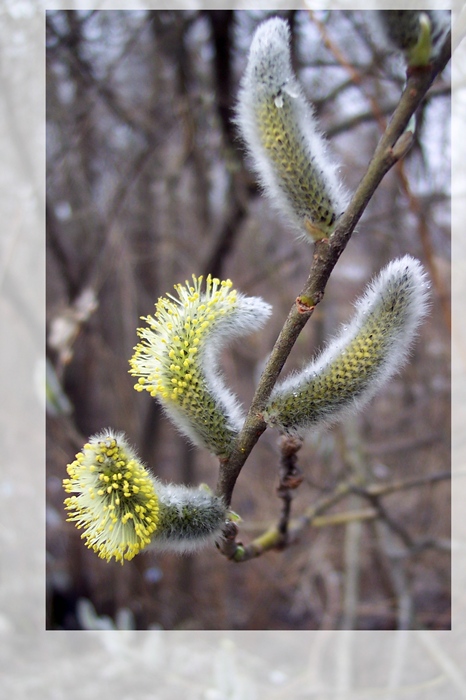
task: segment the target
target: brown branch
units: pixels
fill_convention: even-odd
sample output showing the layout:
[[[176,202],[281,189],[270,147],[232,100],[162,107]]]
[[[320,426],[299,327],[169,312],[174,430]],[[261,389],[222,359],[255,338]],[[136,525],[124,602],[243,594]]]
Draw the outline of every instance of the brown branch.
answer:
[[[388,495],[398,491],[435,483],[447,480],[451,478],[451,471],[443,471],[437,473],[425,475],[407,480],[399,480],[387,483],[373,484],[368,485],[363,488],[356,486],[352,487],[353,491],[364,496],[374,496],[378,497]]]
[[[236,481],[251,451],[266,427],[261,414],[266,404],[274,385],[297,338],[323,296],[327,282],[333,269],[344,250],[358,222],[380,182],[393,165],[403,157],[411,145],[412,134],[404,132],[410,120],[436,77],[450,60],[450,36],[448,36],[436,62],[424,70],[414,71],[409,75],[399,103],[380,140],[370,163],[345,213],[341,216],[332,237],[316,242],[313,261],[307,282],[290,311],[273,349],[259,383],[243,427],[236,440],[229,458],[220,464],[217,492],[230,504]]]
[[[227,548],[222,541],[219,545],[221,552],[236,562],[244,562],[257,557],[272,549],[279,549],[283,547],[283,536],[278,526],[274,526],[245,546],[240,542],[235,544],[231,531],[227,535],[226,540]],[[324,497],[319,501],[308,509],[305,514],[294,520],[289,523],[288,532],[288,544],[295,541],[304,528],[311,524],[314,519],[337,503],[345,497],[351,492],[351,485],[345,482],[341,484],[329,495]]]
[[[373,109],[372,108],[365,111],[343,119],[330,125],[326,130],[326,135],[329,139],[339,134],[350,130],[364,123],[374,121],[375,118]],[[450,87],[445,84],[439,84],[431,89],[428,96],[426,96],[426,102],[430,102],[433,98],[446,96],[450,95]],[[386,116],[392,113],[397,107],[398,101],[378,107],[381,115]]]
[[[446,549],[445,545],[431,538],[425,538],[415,542],[404,528],[395,521],[381,502],[382,497],[396,492],[448,480],[452,475],[446,471],[412,479],[362,486],[351,481],[346,481],[340,484],[330,493],[312,505],[300,516],[287,523],[286,543],[279,525],[270,528],[246,545],[235,540],[239,529],[235,523],[229,523],[223,539],[218,545],[221,552],[230,559],[236,562],[244,562],[260,556],[270,550],[282,549],[284,544],[288,545],[296,541],[308,526],[319,527],[345,524],[355,520],[370,520],[379,519],[401,539],[410,553],[415,554],[428,548]],[[359,509],[322,517],[328,510],[348,496],[355,493],[369,501],[372,506],[368,509]]]
[[[291,512],[291,504],[294,490],[299,487],[303,480],[303,475],[297,464],[297,454],[302,446],[302,440],[291,436],[283,436],[280,443],[281,456],[279,472],[280,481],[277,489],[277,493],[283,502],[281,517],[278,526],[278,530],[282,537],[283,545],[287,545],[289,523]]]
[[[352,489],[368,501],[378,514],[378,519],[386,525],[402,542],[405,546],[408,553],[413,554],[429,547],[436,546],[435,541],[430,538],[424,538],[418,541],[414,540],[404,526],[394,518],[390,514],[385,506],[381,501],[382,497],[398,491],[446,480],[451,478],[451,472],[441,472],[434,474],[421,477],[405,481],[399,481],[386,484],[374,484],[361,488],[357,486]]]

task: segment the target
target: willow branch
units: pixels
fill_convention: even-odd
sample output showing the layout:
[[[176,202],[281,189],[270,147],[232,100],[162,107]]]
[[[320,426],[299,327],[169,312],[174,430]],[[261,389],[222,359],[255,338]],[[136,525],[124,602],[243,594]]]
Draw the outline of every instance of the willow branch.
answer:
[[[411,72],[397,107],[380,140],[368,168],[348,206],[330,238],[319,241],[315,244],[313,260],[307,281],[291,309],[272,351],[259,383],[243,427],[236,440],[229,458],[220,464],[217,493],[230,503],[236,481],[251,451],[266,427],[261,415],[278,377],[295,342],[317,305],[322,300],[327,282],[337,262],[349,241],[357,224],[378,186],[386,174],[409,150],[413,137],[411,132],[405,132],[407,125],[435,79],[447,64],[451,56],[451,42],[449,34],[435,63],[425,69]]]

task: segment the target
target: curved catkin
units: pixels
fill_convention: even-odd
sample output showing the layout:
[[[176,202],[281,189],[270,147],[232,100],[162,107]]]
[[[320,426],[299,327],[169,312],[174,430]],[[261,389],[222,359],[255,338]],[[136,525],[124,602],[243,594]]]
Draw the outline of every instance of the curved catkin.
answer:
[[[292,70],[290,51],[290,31],[287,23],[279,18],[273,18],[259,25],[252,42],[246,70],[242,80],[238,101],[236,121],[263,187],[277,208],[287,216],[305,239],[316,240],[327,237],[332,233],[337,219],[344,209],[346,201],[336,173],[336,168],[327,155],[327,145],[319,130],[313,113]]]
[[[124,434],[108,429],[92,437],[67,467],[69,478],[63,479],[63,487],[68,495],[65,501],[68,518],[82,533],[85,544],[99,556],[107,561],[114,559],[122,564],[144,550],[150,549],[171,551],[179,553],[194,551],[213,542],[220,536],[227,517],[227,509],[222,499],[203,486],[197,488],[161,482],[142,464],[135,451],[128,443]]]
[[[168,295],[157,300],[155,315],[143,318],[149,326],[137,330],[140,340],[130,361],[130,373],[139,379],[134,388],[139,391],[145,390],[157,399],[179,430],[197,445],[203,446],[218,456],[228,456],[233,441],[243,422],[243,412],[235,396],[225,385],[218,367],[219,354],[229,340],[246,335],[262,327],[272,311],[270,305],[258,297],[247,297],[234,290],[230,280],[221,281],[210,276],[205,279],[193,276],[193,282],[175,286],[179,298]]]
[[[355,315],[353,319],[316,359],[301,372],[293,375],[275,388],[264,412],[264,418],[268,425],[276,426],[283,432],[302,432],[321,423],[333,423],[346,413],[363,407],[383,384],[403,366],[417,329],[427,310],[428,284],[424,270],[418,261],[408,255],[390,263],[369,286],[361,299],[357,302]]]

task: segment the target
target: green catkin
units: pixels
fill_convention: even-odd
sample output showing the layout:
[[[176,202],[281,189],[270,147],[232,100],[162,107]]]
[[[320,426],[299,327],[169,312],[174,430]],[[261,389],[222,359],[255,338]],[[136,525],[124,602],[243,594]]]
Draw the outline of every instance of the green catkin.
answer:
[[[361,408],[391,376],[402,367],[417,328],[427,309],[427,294],[428,286],[424,272],[419,262],[408,256],[389,264],[369,287],[357,305],[357,313],[352,321],[315,361],[298,374],[293,375],[275,388],[264,412],[264,418],[268,425],[275,426],[284,432],[299,433],[322,423],[333,423],[346,412]]]
[[[168,550],[182,553],[196,550],[215,539],[219,535],[227,517],[226,508],[222,499],[216,496],[206,487],[192,488],[171,484],[167,484],[160,489],[159,504],[159,524],[149,549]]]
[[[315,159],[309,159],[309,155],[303,147],[303,138],[297,130],[288,128],[294,119],[292,102],[293,98],[283,93],[272,100],[268,100],[259,106],[257,111],[258,125],[261,142],[275,167],[280,186],[290,201],[296,217],[303,222],[303,226],[310,235],[316,239],[329,235],[335,224],[336,214],[331,197],[327,190],[323,171],[319,166]]]
[[[259,26],[253,38],[238,100],[236,121],[264,189],[275,206],[288,217],[303,238],[311,241],[330,236],[346,202],[334,165],[327,156],[327,145],[318,129],[314,115],[292,70],[290,51],[290,32],[287,22],[278,18],[272,18]]]

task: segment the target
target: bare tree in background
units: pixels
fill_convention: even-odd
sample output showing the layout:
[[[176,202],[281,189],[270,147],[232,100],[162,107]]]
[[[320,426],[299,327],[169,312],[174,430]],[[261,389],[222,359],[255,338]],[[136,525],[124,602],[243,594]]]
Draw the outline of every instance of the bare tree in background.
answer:
[[[358,418],[307,439],[298,454],[303,481],[292,502],[294,515],[305,514],[300,538],[282,553],[271,552],[244,566],[237,566],[212,550],[186,559],[165,555],[139,557],[122,567],[101,561],[83,547],[78,534],[64,522],[61,484],[64,468],[89,435],[109,426],[125,432],[160,477],[174,482],[216,484],[218,467],[212,455],[186,446],[149,397],[136,395],[128,369],[140,316],[152,312],[154,301],[193,273],[229,277],[242,292],[263,297],[274,306],[273,317],[265,329],[225,353],[224,366],[231,386],[248,406],[265,360],[313,263],[313,249],[297,242],[260,194],[232,124],[233,110],[253,30],[270,12],[229,11],[49,12],[47,16],[47,269],[49,369],[56,382],[48,410],[49,584],[49,628],[85,627],[77,600],[89,598],[98,614],[116,616],[128,607],[138,628],[249,629],[289,629],[449,627],[449,270],[449,74],[441,72],[417,110],[414,147],[381,181],[328,283],[324,298],[297,339],[285,369],[298,368],[351,313],[351,303],[374,272],[392,258],[408,252],[423,261],[432,279],[434,303],[410,364]],[[356,191],[389,118],[398,105],[406,77],[402,60],[381,42],[370,12],[294,12],[283,13],[292,28],[294,66],[343,165],[343,177],[350,192]],[[256,445],[236,484],[232,506],[242,516],[241,539],[250,541],[279,520],[291,492],[283,489],[283,475],[292,467],[269,430]]]

